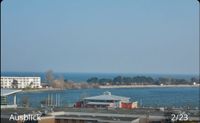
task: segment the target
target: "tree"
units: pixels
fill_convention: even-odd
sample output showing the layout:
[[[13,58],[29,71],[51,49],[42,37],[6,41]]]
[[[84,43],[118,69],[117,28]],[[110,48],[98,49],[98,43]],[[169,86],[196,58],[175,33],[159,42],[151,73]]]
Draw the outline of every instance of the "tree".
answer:
[[[84,82],[81,82],[80,84],[80,88],[90,88],[89,84]]]
[[[45,78],[48,83],[52,83],[54,81],[54,77],[53,72],[52,70],[48,70],[45,74]]]
[[[32,88],[33,84],[33,82],[31,82],[28,87],[31,88]]]
[[[122,82],[123,81],[123,77],[122,76],[118,76],[114,78],[113,81],[114,82]]]
[[[65,84],[64,80],[60,79],[58,80],[53,80],[55,81],[51,82],[51,86],[54,88],[65,88]]]
[[[98,82],[100,83],[98,84],[105,85],[108,83],[111,83],[112,81],[112,79],[102,78],[101,80],[100,78]]]
[[[74,82],[70,81],[66,81],[68,82],[65,82],[65,86],[64,87],[68,89],[74,88],[73,87]]]
[[[12,88],[18,88],[18,81],[14,79],[12,83],[11,82],[12,86],[11,84]]]
[[[132,80],[132,78],[130,77],[123,77],[123,82],[126,84],[131,84]]]
[[[199,79],[195,77],[193,77],[189,80],[192,82],[199,82]]]
[[[93,77],[87,80],[88,84],[89,83],[91,82],[94,83],[98,83],[98,78],[97,77]]]

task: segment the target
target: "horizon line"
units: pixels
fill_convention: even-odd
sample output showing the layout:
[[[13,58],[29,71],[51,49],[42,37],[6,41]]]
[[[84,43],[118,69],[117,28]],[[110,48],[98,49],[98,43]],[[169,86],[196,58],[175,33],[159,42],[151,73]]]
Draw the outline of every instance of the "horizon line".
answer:
[[[58,73],[56,74],[61,73],[59,74],[66,73],[75,73],[79,74],[77,73],[86,74],[143,74],[141,75],[148,74],[153,74],[168,75],[196,75],[200,76],[200,73],[165,73],[159,72],[161,73],[157,72],[158,73],[154,72],[149,73],[151,72],[143,72],[145,73],[137,72],[78,72],[72,71],[74,72],[65,71],[67,72],[63,72],[53,71],[52,69],[53,73]],[[48,70],[46,71],[41,72],[43,71],[1,71],[1,73],[7,73],[5,72],[9,73],[13,73],[11,72],[16,73],[44,73],[48,71]]]

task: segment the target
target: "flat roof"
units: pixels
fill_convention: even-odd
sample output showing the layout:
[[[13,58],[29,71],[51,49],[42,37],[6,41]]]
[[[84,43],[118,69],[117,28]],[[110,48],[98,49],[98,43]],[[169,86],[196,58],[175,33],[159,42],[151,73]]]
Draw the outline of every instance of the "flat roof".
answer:
[[[1,88],[1,96],[6,96],[14,94],[21,91],[23,90],[10,89],[7,89]]]

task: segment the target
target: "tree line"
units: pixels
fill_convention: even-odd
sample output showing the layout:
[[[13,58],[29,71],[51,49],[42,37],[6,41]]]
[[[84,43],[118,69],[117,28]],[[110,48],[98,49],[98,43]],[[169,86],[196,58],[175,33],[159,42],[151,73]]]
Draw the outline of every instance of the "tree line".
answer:
[[[93,77],[88,79],[87,82],[90,83],[95,83],[101,85],[130,85],[134,84],[141,85],[146,85],[150,84],[157,85],[163,84],[168,85],[175,84],[173,85],[182,84],[193,84],[195,81],[198,85],[199,81],[199,78],[195,77],[193,77],[189,80],[183,79],[164,77],[154,78],[147,76],[139,76],[129,77],[121,76],[117,76],[112,79],[108,78],[103,78]]]
[[[159,84],[168,85],[174,85],[183,84],[192,85],[195,81],[197,85],[198,83],[199,85],[199,77],[193,77],[189,79],[184,79],[168,77],[161,77],[155,78],[148,76],[136,76],[132,77],[122,76],[117,76],[113,78],[103,78],[93,77],[89,78],[86,82],[76,82],[69,80],[68,80],[65,78],[64,77],[56,78],[55,77],[52,70],[48,70],[45,74],[45,79],[46,83],[48,83],[50,87],[57,88],[69,89],[88,88],[98,88],[100,84],[101,85],[139,85],[161,85]]]

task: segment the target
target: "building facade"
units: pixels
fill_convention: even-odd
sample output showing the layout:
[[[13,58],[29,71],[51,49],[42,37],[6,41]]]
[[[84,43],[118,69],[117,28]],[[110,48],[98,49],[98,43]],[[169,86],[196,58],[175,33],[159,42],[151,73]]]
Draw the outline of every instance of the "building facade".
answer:
[[[7,77],[3,76],[2,78],[1,76],[1,88],[39,88],[43,87],[41,85],[41,78],[39,77]]]
[[[111,92],[104,92],[103,95],[96,96],[83,98],[83,100],[76,103],[75,106],[75,107],[79,108],[83,107],[90,108],[123,108],[130,109],[137,108],[137,102],[130,102],[130,98],[126,97],[119,96],[113,95],[112,96]]]

